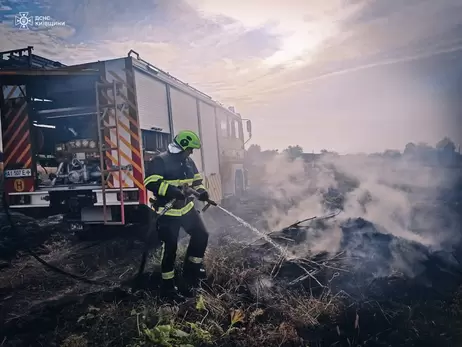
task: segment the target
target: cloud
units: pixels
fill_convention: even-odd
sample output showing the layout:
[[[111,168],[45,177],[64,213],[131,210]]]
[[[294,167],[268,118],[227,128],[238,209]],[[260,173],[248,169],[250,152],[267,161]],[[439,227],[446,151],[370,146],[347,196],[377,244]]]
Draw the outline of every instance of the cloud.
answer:
[[[204,88],[211,94],[233,101],[253,95],[248,102],[257,104],[268,100],[282,91],[309,85],[321,79],[334,77],[339,74],[352,73],[362,69],[394,64],[401,61],[421,59],[430,54],[441,54],[454,48],[455,43],[439,43],[437,49],[402,54],[400,50],[412,43],[440,35],[456,26],[459,18],[457,12],[461,7],[455,0],[427,1],[392,6],[381,1],[358,1],[347,4],[343,0],[304,2],[299,0],[281,1],[274,0],[268,1],[259,0],[231,5],[229,1],[193,0],[174,2],[163,0],[134,0],[128,9],[121,0],[110,3],[91,1],[85,5],[69,0],[51,2],[52,15],[70,24],[65,28],[38,34],[42,43],[51,42],[48,52],[56,47],[57,53],[64,60],[76,57],[65,53],[84,47],[89,51],[100,50],[97,54],[100,60],[110,55],[124,55],[132,48],[140,52],[144,58]],[[7,45],[33,41],[30,33],[8,31]],[[207,74],[202,73],[198,66],[207,66]],[[430,29],[429,22],[434,24]]]
[[[364,6],[363,2],[347,5],[342,1],[315,1],[309,3],[297,0],[281,1],[268,1],[258,0],[250,2],[241,2],[237,5],[226,1],[201,0],[197,1],[190,0],[190,3],[194,3],[205,17],[221,15],[230,17],[250,28],[268,27],[268,31],[281,37],[280,45],[277,51],[263,60],[269,66],[279,65],[300,66],[311,62],[310,57],[314,54],[331,38],[340,35],[343,21],[358,11]]]
[[[459,28],[462,15],[462,4],[455,0],[447,0],[437,1],[425,0],[421,1],[411,1],[392,6],[382,1],[375,1],[357,18],[351,24],[351,38],[344,44],[353,44],[362,54],[373,55],[377,54],[383,58],[392,58],[394,54],[415,52],[416,49],[428,48],[428,45],[442,44],[460,36],[456,35],[453,31]],[[365,46],[358,47],[361,43]]]
[[[257,141],[265,141],[265,133],[272,130],[263,124],[270,118],[271,128],[280,129],[289,123],[298,124],[307,117],[306,108],[323,115],[319,102],[325,108],[332,103],[332,97],[325,92],[321,100],[311,101],[296,109],[293,105],[309,99],[308,94],[330,81],[333,89],[348,76],[351,82],[347,89],[358,88],[358,74],[387,67],[386,75],[402,73],[402,62],[412,62],[414,66],[433,57],[450,56],[462,43],[459,23],[462,17],[462,5],[456,0],[392,2],[382,0],[346,1],[340,0],[327,1],[275,0],[262,0],[231,2],[223,0],[132,0],[129,7],[125,1],[90,0],[83,3],[70,0],[48,0],[45,8],[39,9],[28,2],[0,3],[13,9],[5,14],[14,15],[19,9],[50,16],[66,23],[66,27],[43,30],[21,31],[13,26],[12,19],[0,14],[3,22],[0,26],[0,44],[5,50],[34,45],[37,53],[70,64],[125,56],[131,48],[147,60],[226,104],[234,104],[260,125],[255,128]],[[282,119],[273,109],[291,110],[289,116]],[[320,141],[317,133],[311,133],[308,137]],[[343,96],[339,94],[335,97],[343,103]],[[339,122],[338,118],[331,118],[330,122]],[[323,114],[326,119],[332,114]],[[322,128],[330,129],[325,123]]]

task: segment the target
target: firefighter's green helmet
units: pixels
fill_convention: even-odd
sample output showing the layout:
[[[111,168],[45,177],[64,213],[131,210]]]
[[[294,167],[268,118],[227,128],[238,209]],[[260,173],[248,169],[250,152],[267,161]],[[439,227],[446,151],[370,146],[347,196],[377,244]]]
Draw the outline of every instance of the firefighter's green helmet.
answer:
[[[199,137],[195,132],[188,130],[183,130],[178,133],[174,138],[174,142],[178,145],[184,150],[189,149],[200,149],[201,147],[201,142]]]

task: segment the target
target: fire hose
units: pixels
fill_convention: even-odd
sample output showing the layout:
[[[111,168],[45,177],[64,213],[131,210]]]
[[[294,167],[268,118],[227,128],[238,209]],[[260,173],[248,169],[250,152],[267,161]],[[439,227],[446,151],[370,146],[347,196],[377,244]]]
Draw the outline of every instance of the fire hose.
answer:
[[[175,204],[177,200],[172,198],[164,207],[160,212],[153,213],[148,225],[148,230],[146,234],[145,244],[145,248],[143,252],[138,272],[134,279],[135,286],[144,272],[148,256],[152,245],[151,241],[153,234],[157,231],[159,218],[165,215]],[[91,280],[83,276],[71,273],[49,263],[44,260],[28,247],[26,247],[26,252],[43,265],[55,272],[82,282],[99,285],[112,286],[118,283],[110,281]],[[2,199],[8,221],[13,231],[19,234],[20,232],[15,224],[11,215],[5,191],[3,192]],[[254,230],[248,223],[235,216],[212,200],[208,199],[205,205],[200,212],[204,212],[211,206],[217,206],[223,211],[231,215],[241,223],[246,226]],[[192,197],[192,202],[195,198],[199,198],[200,194],[186,184],[182,189],[187,201]],[[322,217],[314,217],[299,221],[284,229],[298,226],[301,223],[315,219],[323,220],[335,217],[339,213],[334,213],[330,215]]]
[[[57,273],[88,284],[109,286],[113,286],[115,283],[111,281],[93,280],[86,277],[69,272],[49,263],[43,259],[29,247],[25,246],[25,251],[31,256],[44,266]],[[150,242],[153,232],[157,230],[157,223],[158,219],[167,213],[174,205],[176,201],[175,198],[169,202],[161,212],[152,214],[154,215],[150,222],[145,242],[145,247],[138,273],[135,279],[139,279],[144,271],[147,258],[149,254],[150,246],[151,246]],[[10,210],[6,193],[4,191],[2,195],[2,200],[7,219],[13,232],[17,234],[21,233],[19,229],[13,220]],[[196,199],[200,194],[188,186],[186,184],[183,188],[183,192],[189,196],[193,195]],[[209,199],[206,206],[202,210],[202,212],[206,211],[210,205],[217,206],[217,203]]]
[[[51,270],[62,275],[69,277],[74,279],[88,284],[93,284],[104,285],[113,284],[110,282],[106,282],[94,280],[89,279],[83,276],[71,273],[49,263],[43,259],[36,253],[26,246],[25,251],[40,263]],[[8,222],[10,224],[11,228],[14,233],[20,234],[20,231],[14,222],[10,212],[10,210],[6,196],[6,192],[3,192],[2,197],[3,206],[5,211]]]

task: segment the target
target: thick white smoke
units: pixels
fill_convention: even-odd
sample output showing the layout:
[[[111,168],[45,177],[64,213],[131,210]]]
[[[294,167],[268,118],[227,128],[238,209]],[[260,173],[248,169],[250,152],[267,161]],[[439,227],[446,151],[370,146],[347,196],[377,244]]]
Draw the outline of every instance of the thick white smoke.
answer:
[[[307,163],[300,159],[292,160],[282,155],[278,155],[265,164],[260,183],[268,198],[279,203],[265,212],[264,216],[268,223],[268,230],[279,230],[299,220],[314,216],[323,216],[337,206],[342,206],[342,211],[333,221],[329,222],[329,227],[321,232],[312,231],[311,236],[306,242],[296,247],[300,253],[338,252],[345,234],[340,225],[349,219],[361,218],[372,223],[379,232],[392,235],[395,241],[389,245],[392,255],[391,264],[396,270],[412,274],[418,264],[426,256],[417,251],[402,248],[402,244],[411,243],[429,251],[447,250],[459,241],[459,225],[455,216],[439,200],[439,195],[442,189],[450,189],[453,182],[454,170],[433,166],[428,166],[405,157],[395,158],[388,158],[381,156],[353,155],[344,156],[324,155],[318,160],[312,163]],[[375,250],[361,247],[362,252],[371,252],[370,257],[374,256]],[[355,249],[354,242],[361,243],[361,238],[348,244]]]

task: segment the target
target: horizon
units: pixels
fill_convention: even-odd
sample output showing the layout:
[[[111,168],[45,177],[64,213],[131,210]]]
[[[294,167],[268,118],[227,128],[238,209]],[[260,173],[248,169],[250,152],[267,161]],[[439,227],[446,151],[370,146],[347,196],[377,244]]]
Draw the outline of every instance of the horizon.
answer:
[[[339,152],[332,150],[327,149],[323,149],[319,151],[309,150],[300,146],[303,150],[302,154],[322,154],[324,151],[328,153],[334,153],[340,155],[366,155],[383,154],[388,151],[396,151],[403,155],[405,147],[401,148],[387,148],[382,151],[370,152],[365,151],[359,152]],[[261,152],[271,152],[276,151],[281,154],[290,147],[295,147],[298,145],[294,144],[290,145],[284,148],[264,148],[258,144],[250,144],[246,146],[245,150],[249,151],[250,147],[254,146],[258,146]],[[436,149],[437,143],[433,144],[429,143],[417,142],[410,141],[406,144],[413,144],[419,146],[428,146],[432,149]],[[457,144],[450,138],[446,136],[439,140],[447,139],[446,138],[453,142],[455,146],[455,153],[462,154],[462,144]]]

